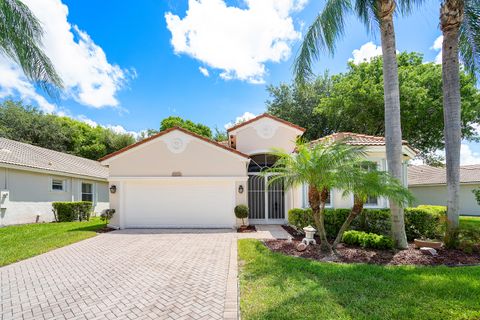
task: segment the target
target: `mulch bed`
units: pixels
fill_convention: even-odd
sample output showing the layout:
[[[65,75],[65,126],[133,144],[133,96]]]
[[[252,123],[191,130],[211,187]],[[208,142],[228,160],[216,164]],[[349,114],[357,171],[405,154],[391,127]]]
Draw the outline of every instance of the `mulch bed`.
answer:
[[[257,231],[254,225],[250,225],[248,226],[244,226],[237,229],[237,233],[250,233],[255,232]]]
[[[345,263],[362,263],[382,265],[419,265],[434,266],[438,265],[455,266],[480,265],[480,253],[476,253],[468,254],[460,250],[449,249],[443,248],[437,249],[438,256],[434,256],[423,254],[420,250],[416,249],[413,243],[409,244],[409,248],[405,250],[376,250],[340,244],[337,249],[337,255],[331,255],[321,252],[319,245],[309,245],[305,251],[301,252],[295,248],[300,243],[303,236],[294,229],[288,226],[284,226],[284,229],[292,235],[293,240],[265,240],[264,242],[268,248],[275,252],[279,252],[287,255],[323,261]]]
[[[116,230],[116,229],[108,227],[103,227],[101,228],[96,230],[97,233],[105,233],[110,232]]]

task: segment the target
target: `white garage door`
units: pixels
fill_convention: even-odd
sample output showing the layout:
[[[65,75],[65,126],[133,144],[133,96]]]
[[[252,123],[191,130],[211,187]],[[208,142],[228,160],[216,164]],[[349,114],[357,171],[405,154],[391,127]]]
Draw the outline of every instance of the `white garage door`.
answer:
[[[165,180],[137,181],[127,181],[124,186],[125,196],[124,211],[125,215],[124,219],[126,228],[147,228],[170,227],[230,228],[236,223],[233,210],[235,201],[235,185],[233,181],[203,180],[185,180],[172,178]]]

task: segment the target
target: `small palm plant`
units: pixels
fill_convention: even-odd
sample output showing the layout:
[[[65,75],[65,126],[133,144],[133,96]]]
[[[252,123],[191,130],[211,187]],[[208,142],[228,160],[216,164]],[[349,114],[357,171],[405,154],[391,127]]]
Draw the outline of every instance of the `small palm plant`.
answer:
[[[344,196],[351,194],[353,194],[354,200],[353,206],[349,215],[341,227],[335,240],[332,246],[334,250],[342,239],[344,233],[349,227],[352,221],[362,212],[368,197],[386,197],[400,204],[409,204],[413,202],[413,197],[406,187],[405,188],[399,180],[395,178],[387,172],[381,171],[371,167],[369,162],[364,161],[359,164],[360,170],[355,170],[356,178],[351,180],[347,185],[344,185]]]
[[[331,247],[327,240],[324,224],[324,211],[326,203],[328,199],[329,190],[347,185],[356,177],[355,172],[359,167],[354,164],[364,158],[364,152],[362,147],[349,145],[341,141],[333,142],[327,140],[311,146],[302,142],[297,145],[297,152],[293,154],[278,150],[271,152],[279,158],[273,167],[265,171],[265,173],[273,173],[269,182],[271,184],[280,179],[283,180],[286,189],[303,184],[308,185],[308,199],[319,236],[322,250],[331,251]]]

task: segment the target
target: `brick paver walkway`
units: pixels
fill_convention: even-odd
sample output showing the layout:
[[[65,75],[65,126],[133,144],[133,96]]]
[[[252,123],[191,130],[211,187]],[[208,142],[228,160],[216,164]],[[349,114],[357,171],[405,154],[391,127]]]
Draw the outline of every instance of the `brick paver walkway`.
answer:
[[[237,284],[236,235],[229,231],[126,230],[105,234],[10,265],[0,268],[0,319],[233,319],[237,319]]]

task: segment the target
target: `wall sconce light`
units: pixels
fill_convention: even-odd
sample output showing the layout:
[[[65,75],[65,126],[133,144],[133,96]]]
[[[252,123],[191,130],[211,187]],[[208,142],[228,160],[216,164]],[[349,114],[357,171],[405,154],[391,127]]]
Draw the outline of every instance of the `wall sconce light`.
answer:
[[[116,193],[117,188],[116,185],[111,185],[109,189],[112,194]]]
[[[238,189],[238,191],[241,195],[244,191],[244,189],[243,185],[240,185]]]

